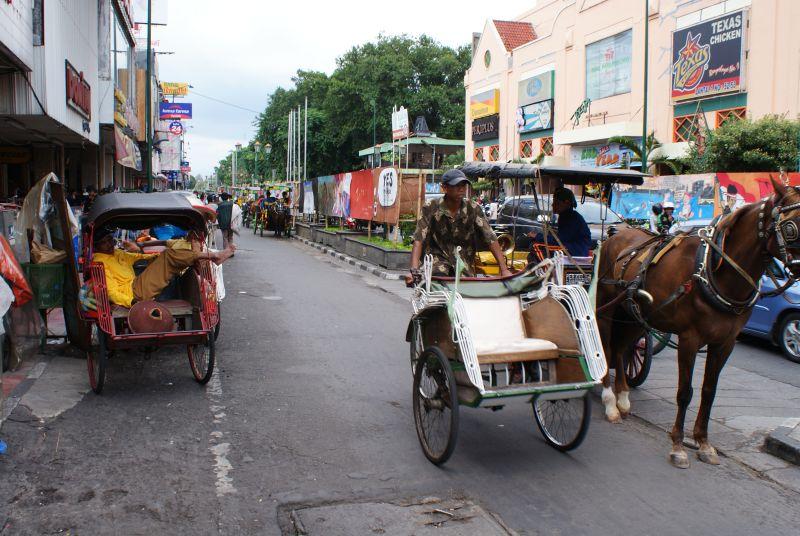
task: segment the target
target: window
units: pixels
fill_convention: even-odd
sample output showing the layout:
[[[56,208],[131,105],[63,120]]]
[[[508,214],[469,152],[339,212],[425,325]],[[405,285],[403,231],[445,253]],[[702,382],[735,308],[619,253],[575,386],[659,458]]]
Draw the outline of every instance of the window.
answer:
[[[632,29],[587,45],[585,49],[586,59],[586,81],[585,92],[586,98],[592,101],[615,95],[631,92]]]
[[[132,79],[133,70],[131,67],[133,59],[132,54],[132,49],[122,24],[117,17],[114,9],[110,9],[111,25],[111,64],[113,72],[114,85],[126,96],[129,102],[133,94]]]
[[[687,116],[681,116],[673,118],[673,142],[691,142],[696,141],[700,133],[699,121],[696,115],[689,115]]]
[[[540,138],[540,152],[547,156],[552,156],[554,151],[553,138],[551,137]]]
[[[499,158],[499,145],[493,145],[489,147],[489,161],[497,161]]]
[[[530,158],[533,153],[532,140],[524,140],[520,142],[520,154],[521,158]]]
[[[727,122],[731,120],[735,120],[744,119],[746,115],[746,107],[742,107],[738,108],[735,108],[717,111],[715,115],[715,128],[718,128]]]
[[[483,147],[475,147],[473,155],[473,159],[476,161],[483,161],[485,160]]]

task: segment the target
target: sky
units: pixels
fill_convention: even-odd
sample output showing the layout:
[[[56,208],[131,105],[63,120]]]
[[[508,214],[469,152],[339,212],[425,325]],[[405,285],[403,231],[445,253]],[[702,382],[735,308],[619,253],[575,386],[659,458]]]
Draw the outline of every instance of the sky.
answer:
[[[167,26],[154,28],[154,45],[159,52],[175,52],[158,56],[160,80],[191,83],[193,92],[183,101],[193,103],[193,119],[187,122],[187,137],[193,174],[209,175],[216,164],[230,152],[236,143],[246,144],[254,134],[253,122],[258,112],[264,109],[269,95],[278,87],[291,87],[291,76],[299,69],[324,71],[329,74],[336,68],[336,58],[354,46],[375,40],[379,34],[428,34],[442,43],[453,47],[470,43],[472,32],[481,32],[487,19],[510,20],[535,6],[535,0],[505,0],[495,3],[476,0],[413,0],[392,4],[361,0],[322,1],[226,0],[168,0]],[[200,94],[234,104],[237,108],[200,96]]]

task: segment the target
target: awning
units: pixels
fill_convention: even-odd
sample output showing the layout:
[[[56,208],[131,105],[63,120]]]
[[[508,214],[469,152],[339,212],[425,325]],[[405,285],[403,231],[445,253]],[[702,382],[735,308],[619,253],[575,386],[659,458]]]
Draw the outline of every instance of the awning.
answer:
[[[666,143],[655,149],[650,154],[648,158],[650,159],[661,158],[665,158],[671,160],[679,159],[684,157],[688,154],[690,146],[688,142],[679,142],[675,143]]]
[[[604,142],[613,136],[641,137],[642,133],[642,124],[634,122],[616,122],[576,129],[555,132],[553,136],[553,143],[556,145],[589,145]]]

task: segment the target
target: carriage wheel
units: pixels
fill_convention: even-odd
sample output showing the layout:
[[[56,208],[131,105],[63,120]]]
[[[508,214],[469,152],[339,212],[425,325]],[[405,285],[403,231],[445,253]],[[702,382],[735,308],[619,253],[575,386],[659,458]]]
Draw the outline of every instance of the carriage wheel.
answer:
[[[447,461],[452,454],[456,444],[458,428],[458,401],[454,374],[448,360],[438,348],[432,346],[423,352],[414,373],[413,392],[413,407],[416,430],[424,455],[433,463],[438,465]]]
[[[558,450],[563,452],[571,450],[579,446],[586,436],[590,422],[591,408],[589,397],[584,393],[582,396],[563,399],[544,399],[541,395],[537,395],[532,402],[535,419],[539,429],[547,443]]]
[[[218,317],[218,321],[214,328],[213,334],[215,343],[217,339],[218,339],[221,328],[221,303],[217,301]]]
[[[410,359],[412,376],[413,378],[414,374],[418,360],[423,351],[422,327],[420,321],[416,320],[412,320],[412,329],[410,345]]]
[[[215,341],[212,333],[205,344],[189,345],[187,347],[188,355],[191,368],[196,381],[203,385],[209,381],[213,373],[215,362]]]
[[[101,394],[104,386],[108,359],[107,336],[104,332],[95,326],[92,330],[97,332],[98,345],[87,352],[87,364],[91,389],[97,394]]]
[[[624,371],[628,386],[634,388],[638,387],[644,383],[649,373],[652,360],[653,350],[653,338],[651,334],[647,333],[634,344],[625,354],[623,358]]]

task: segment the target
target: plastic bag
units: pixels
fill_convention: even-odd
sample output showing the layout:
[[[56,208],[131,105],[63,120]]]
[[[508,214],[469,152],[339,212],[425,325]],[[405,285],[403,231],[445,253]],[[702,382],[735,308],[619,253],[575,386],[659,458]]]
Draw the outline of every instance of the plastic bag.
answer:
[[[223,300],[226,294],[225,289],[223,275],[223,269],[222,265],[212,264],[213,272],[214,273],[217,299],[218,302]]]
[[[5,238],[0,234],[0,275],[11,284],[16,306],[19,307],[24,305],[30,301],[33,297],[33,293],[21,267],[15,256],[11,247]]]
[[[240,228],[242,223],[242,211],[240,206],[236,204],[232,205],[231,221],[231,229],[237,232]]]
[[[0,319],[4,316],[10,308],[14,300],[14,295],[11,289],[5,281],[0,277]],[[4,334],[5,332],[4,326],[2,321],[0,321],[0,335]]]
[[[56,250],[40,243],[33,241],[31,244],[31,254],[30,252],[31,259],[34,264],[56,264],[63,263],[66,259],[66,252],[60,250]]]

